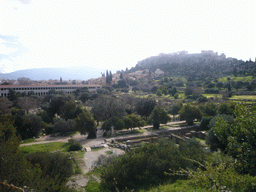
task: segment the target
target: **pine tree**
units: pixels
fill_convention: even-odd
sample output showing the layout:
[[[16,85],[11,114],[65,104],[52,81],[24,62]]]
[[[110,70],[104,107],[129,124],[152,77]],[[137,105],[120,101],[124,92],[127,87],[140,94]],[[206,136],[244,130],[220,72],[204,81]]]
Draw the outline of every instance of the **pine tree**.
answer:
[[[112,79],[112,74],[110,70],[109,79],[109,83],[111,83]]]

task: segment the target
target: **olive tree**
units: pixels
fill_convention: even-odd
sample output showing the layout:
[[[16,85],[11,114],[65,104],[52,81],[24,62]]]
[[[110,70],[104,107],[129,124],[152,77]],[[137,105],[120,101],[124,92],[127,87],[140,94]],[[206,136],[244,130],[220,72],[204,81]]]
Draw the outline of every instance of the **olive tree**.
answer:
[[[79,131],[82,134],[87,134],[88,132],[88,138],[95,138],[97,137],[96,132],[96,125],[95,121],[92,116],[89,112],[84,110],[79,114],[75,120],[76,123],[75,130]]]
[[[91,111],[92,114],[95,119],[98,122],[102,120],[103,121],[115,118],[124,116],[126,114],[125,110],[126,106],[125,105],[120,99],[110,96],[103,96],[105,97],[101,97],[94,100],[93,103]]]
[[[194,119],[201,120],[202,116],[202,112],[201,111],[198,107],[190,105],[191,104],[186,104],[188,105],[183,105],[183,106],[179,112],[180,116],[180,120],[186,120],[186,123],[189,125],[193,125],[193,121],[196,120]]]

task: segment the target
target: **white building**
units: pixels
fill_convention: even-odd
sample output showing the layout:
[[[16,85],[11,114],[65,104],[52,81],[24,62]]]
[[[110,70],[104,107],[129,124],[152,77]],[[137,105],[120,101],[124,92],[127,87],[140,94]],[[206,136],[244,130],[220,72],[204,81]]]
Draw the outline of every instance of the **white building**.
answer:
[[[15,91],[16,92],[20,92],[20,93],[24,92],[27,94],[30,92],[34,92],[35,95],[46,95],[51,90],[59,91],[63,91],[66,93],[70,94],[78,89],[84,88],[88,88],[89,91],[95,91],[102,87],[99,85],[41,85],[43,86],[37,85],[0,85],[0,96],[4,97],[8,96],[9,92],[9,89],[11,89]]]

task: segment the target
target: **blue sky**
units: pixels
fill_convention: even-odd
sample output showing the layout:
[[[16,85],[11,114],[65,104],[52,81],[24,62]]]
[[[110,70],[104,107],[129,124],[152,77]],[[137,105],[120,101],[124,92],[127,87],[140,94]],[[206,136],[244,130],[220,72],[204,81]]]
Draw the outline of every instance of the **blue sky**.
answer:
[[[256,44],[254,27],[256,18],[255,13],[256,3],[252,0],[244,1],[226,0],[204,1],[195,0],[187,1],[183,0],[171,1],[150,1],[110,0],[106,1],[102,0],[53,0],[0,0],[0,71],[9,72],[21,69],[48,67],[82,66],[89,66],[111,70],[130,68],[135,66],[137,62],[151,56],[185,50],[191,53],[198,53],[202,50],[212,50],[220,53],[224,53],[229,57],[245,60],[256,59]]]

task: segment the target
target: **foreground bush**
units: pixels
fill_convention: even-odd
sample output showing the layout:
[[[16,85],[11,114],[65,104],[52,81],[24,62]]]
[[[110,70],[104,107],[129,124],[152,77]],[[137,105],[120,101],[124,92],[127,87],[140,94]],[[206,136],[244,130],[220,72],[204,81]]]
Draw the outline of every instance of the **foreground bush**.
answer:
[[[71,173],[69,167],[71,167],[72,172],[72,166],[66,162],[69,161],[65,155],[43,153],[39,154],[30,154],[28,158],[31,162],[26,159],[23,154],[19,151],[19,147],[20,141],[16,135],[16,130],[13,125],[12,119],[6,115],[0,115],[0,191],[9,191],[5,186],[12,186],[21,187],[26,186],[32,191],[44,192],[47,191],[52,191],[56,192],[60,191],[67,192],[71,190],[66,187],[66,179]]]
[[[66,179],[70,177],[73,173],[73,169],[72,162],[68,156],[62,153],[52,153],[40,152],[36,152],[38,153],[33,153],[26,156],[27,160],[33,164],[34,165],[39,164],[41,169],[44,176],[47,176],[51,178],[56,179],[57,176],[60,181],[61,182],[66,182]]]
[[[189,169],[182,172],[183,174],[187,174],[191,180],[189,180],[190,186],[194,187],[198,186],[205,189],[207,191],[224,191],[241,192],[241,191],[245,192],[256,191],[256,178],[249,175],[241,175],[237,173],[235,169],[236,163],[229,157],[218,155],[217,156],[209,158],[206,162],[204,166],[199,167],[196,171],[190,170]]]
[[[224,152],[225,151],[228,144],[227,137],[229,133],[229,131],[227,127],[221,128],[223,129],[218,129],[218,132],[214,131],[214,127],[216,126],[217,119],[221,119],[224,123],[224,121],[228,122],[230,125],[234,123],[234,119],[233,116],[224,114],[218,115],[212,118],[208,125],[209,131],[209,133],[206,139],[206,143],[210,146],[210,150],[212,151],[216,151],[219,149]],[[220,133],[219,136],[215,133],[219,132]],[[223,138],[225,139],[220,139]]]
[[[164,173],[170,169],[175,170],[189,167],[192,169],[198,168],[198,164],[194,164],[187,160],[193,158],[200,162],[204,160],[206,155],[203,149],[199,143],[196,140],[192,139],[186,142],[185,142],[178,147],[171,141],[166,141],[162,140],[157,143],[153,143],[148,145],[144,144],[140,147],[125,154],[121,156],[116,157],[111,159],[110,163],[103,167],[101,171],[101,181],[102,188],[107,189],[111,191],[115,191],[117,189],[122,190],[126,188],[131,190],[132,189],[137,189],[146,186],[154,185],[159,184],[170,179],[168,175]],[[179,177],[175,176],[171,179],[176,179]]]
[[[234,113],[235,118],[234,123],[230,123],[229,121],[222,118],[217,118],[214,127],[212,127],[212,130],[218,139],[220,144],[224,147],[220,148],[224,152],[228,154],[237,160],[236,169],[239,173],[245,174],[249,174],[255,176],[256,176],[256,166],[255,168],[256,160],[256,133],[255,129],[256,121],[256,111],[252,108],[250,106],[236,105]]]

